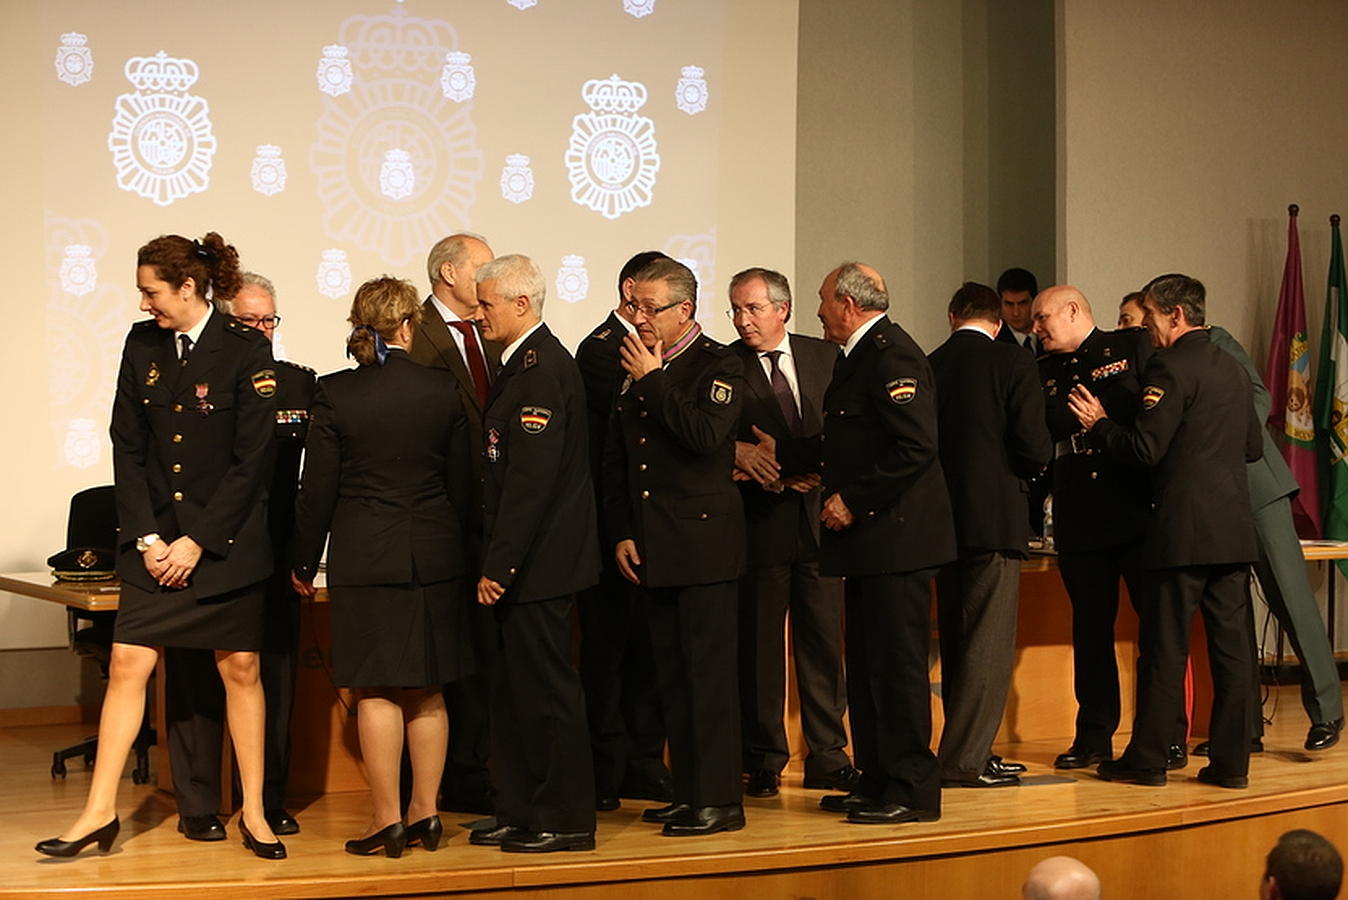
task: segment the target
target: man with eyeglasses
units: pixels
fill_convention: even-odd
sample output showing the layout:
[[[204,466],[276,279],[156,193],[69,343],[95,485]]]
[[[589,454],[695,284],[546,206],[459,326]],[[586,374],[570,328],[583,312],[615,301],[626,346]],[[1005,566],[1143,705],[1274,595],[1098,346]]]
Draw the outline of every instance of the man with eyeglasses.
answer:
[[[594,766],[596,806],[600,811],[618,809],[621,797],[669,803],[673,796],[672,780],[664,761],[665,730],[659,706],[647,622],[629,583],[619,573],[612,552],[604,552],[600,584],[579,593],[577,600],[581,635],[580,670],[585,692]],[[603,457],[607,430],[617,390],[625,375],[619,356],[624,337],[635,332],[636,305],[631,296],[634,274],[656,259],[668,259],[661,251],[647,250],[632,256],[619,271],[617,308],[579,344],[576,356],[586,391],[592,481],[601,507],[604,478]]]
[[[818,559],[820,502],[819,435],[823,429],[822,400],[838,355],[837,348],[816,338],[786,332],[793,305],[787,277],[768,268],[749,268],[731,277],[729,316],[741,339],[731,345],[745,369],[746,392],[736,445],[736,471],[745,507],[748,571],[739,581],[740,620],[739,653],[744,772],[748,775],[746,794],[755,797],[774,797],[790,753],[783,718],[786,689],[784,634],[789,609],[802,728],[808,749],[805,767],[805,787],[851,791],[858,775],[846,753],[847,736],[842,722],[847,703],[842,666],[842,584],[840,579],[820,576]]]
[[[625,377],[619,387],[605,451],[605,524],[620,572],[637,587],[649,622],[657,681],[669,735],[674,803],[644,811],[643,820],[662,824],[665,836],[703,835],[743,828],[738,699],[736,688],[736,583],[744,567],[744,516],[739,492],[732,480],[735,434],[744,392],[743,367],[734,352],[705,336],[695,318],[697,283],[690,269],[668,258],[653,261],[635,275],[632,289],[637,333],[625,336],[620,352]]]
[[[225,712],[224,693],[212,651],[169,647],[165,649],[166,711],[169,757],[180,814],[179,828],[190,840],[215,841],[226,837],[218,815],[221,798],[221,758]],[[263,798],[266,821],[278,836],[298,833],[300,824],[284,809],[291,747],[290,723],[296,683],[299,603],[284,566],[279,564],[267,586],[264,640],[260,660],[266,706]],[[276,404],[274,431],[275,465],[269,491],[269,529],[276,561],[286,560],[293,521],[301,458],[315,385],[314,370],[285,360],[275,360]],[[240,290],[221,304],[237,321],[259,330],[271,341],[282,319],[276,312],[276,291],[271,281],[260,274],[244,271]]]

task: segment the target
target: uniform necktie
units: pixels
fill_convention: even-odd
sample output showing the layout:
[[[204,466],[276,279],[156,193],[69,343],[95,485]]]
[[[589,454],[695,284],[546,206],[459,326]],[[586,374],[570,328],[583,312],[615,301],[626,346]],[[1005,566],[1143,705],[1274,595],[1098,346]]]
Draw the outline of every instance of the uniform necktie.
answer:
[[[480,407],[485,409],[490,381],[482,351],[478,343],[478,336],[472,323],[461,320],[446,323],[458,330],[463,335],[464,345],[469,371],[475,386],[475,391]]]
[[[1035,350],[1034,345],[1034,341],[1033,336],[1026,335],[1023,346],[1033,354]]]
[[[799,437],[802,432],[802,424],[795,400],[787,380],[779,367],[778,359],[784,353],[779,349],[765,352],[770,364],[770,384],[792,436]]]
[[[185,367],[191,352],[193,344],[192,340],[189,335],[184,333],[179,335],[179,339],[181,347],[180,358],[180,365]]]

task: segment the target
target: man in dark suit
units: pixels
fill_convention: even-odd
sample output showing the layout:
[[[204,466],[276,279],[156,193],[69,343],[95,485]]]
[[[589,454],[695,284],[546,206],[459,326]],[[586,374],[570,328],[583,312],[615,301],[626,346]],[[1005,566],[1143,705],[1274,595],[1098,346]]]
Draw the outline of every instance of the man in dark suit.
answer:
[[[931,744],[930,687],[928,673],[931,581],[938,567],[956,558],[955,538],[948,494],[937,450],[937,406],[931,366],[915,342],[885,315],[890,299],[878,271],[850,262],[830,272],[819,289],[819,314],[826,338],[844,348],[824,399],[823,483],[821,572],[845,578],[846,655],[848,699],[855,760],[862,774],[855,790],[845,795],[826,795],[819,804],[826,810],[847,813],[849,822],[873,824],[934,820],[940,817],[940,774]]]
[[[570,661],[570,616],[575,593],[598,582],[599,550],[594,492],[589,477],[584,386],[574,360],[541,320],[546,284],[540,269],[527,257],[508,254],[478,269],[478,291],[484,336],[503,345],[502,366],[489,397],[483,421],[486,445],[483,573],[477,585],[477,603],[495,610],[499,645],[492,676],[492,706],[497,766],[496,824],[471,834],[471,842],[498,845],[507,852],[593,850],[595,825],[593,773],[581,680]]]
[[[736,473],[745,505],[748,570],[740,581],[739,660],[744,772],[748,773],[747,795],[774,797],[790,754],[783,718],[786,688],[784,632],[789,609],[802,727],[809,753],[805,762],[805,786],[851,790],[858,776],[845,751],[846,686],[842,668],[842,581],[819,575],[819,435],[822,430],[822,400],[838,354],[837,348],[816,338],[786,333],[792,305],[788,281],[781,273],[754,267],[731,277],[729,313],[741,339],[730,346],[743,362],[746,390],[736,446]]]
[[[481,338],[475,323],[477,317],[476,270],[494,256],[484,237],[460,232],[436,242],[428,255],[427,270],[433,291],[424,304],[422,320],[415,333],[409,355],[414,362],[451,371],[467,418],[476,492],[485,476],[485,463],[482,453],[482,415],[490,388],[491,376],[499,362],[501,345]],[[495,626],[491,616],[468,597],[464,600],[471,604],[470,616],[474,635],[474,649],[480,664],[477,672],[445,686],[445,698],[451,726],[447,760],[442,784],[441,809],[489,814],[492,810],[492,792],[488,762],[491,752],[490,714],[488,705],[490,664]],[[480,535],[469,534],[470,556],[476,557]],[[476,497],[473,506],[479,506],[481,497]]]
[[[1060,574],[1072,607],[1074,689],[1078,707],[1074,738],[1069,748],[1055,759],[1057,769],[1083,768],[1113,757],[1112,738],[1121,717],[1120,687],[1114,636],[1121,579],[1135,608],[1141,591],[1140,558],[1148,513],[1147,470],[1100,453],[1082,438],[1080,422],[1067,406],[1073,385],[1087,383],[1114,421],[1128,427],[1136,414],[1141,394],[1140,375],[1151,352],[1150,338],[1138,331],[1105,332],[1096,328],[1090,304],[1081,292],[1069,285],[1046,288],[1034,301],[1034,327],[1045,352],[1038,362],[1050,434],[1055,443],[1050,478],[1053,500],[1054,537]],[[1185,720],[1179,716],[1171,742],[1170,763],[1175,769],[1186,764]]]
[[[596,808],[608,811],[620,807],[619,796],[668,803],[674,798],[671,776],[664,762],[665,730],[661,717],[647,622],[630,584],[620,574],[612,554],[605,551],[599,585],[581,592],[576,599],[581,631],[580,670],[585,689],[595,774]],[[631,257],[618,274],[618,306],[578,345],[576,360],[586,387],[592,481],[602,504],[604,447],[615,398],[624,374],[619,353],[624,337],[635,332],[635,303],[631,300],[632,276],[655,259],[668,258],[660,251],[644,251]]]
[[[167,744],[180,813],[179,829],[191,840],[208,841],[223,840],[226,833],[219,819],[225,710],[224,689],[211,651],[165,647]],[[300,824],[285,809],[290,750],[290,723],[297,673],[299,603],[282,564],[267,583],[264,645],[259,658],[266,705],[263,798],[266,819],[277,836],[298,833]],[[268,525],[275,560],[286,560],[293,526],[301,457],[315,385],[313,370],[287,361],[275,360],[274,466],[269,490]],[[222,305],[236,320],[273,339],[278,322],[274,285],[263,276],[245,271],[241,288]]]
[[[1037,280],[1033,273],[1023,268],[1014,267],[1004,271],[997,280],[996,290],[1000,298],[1000,313],[1002,325],[996,339],[1000,341],[1015,344],[1029,351],[1032,356],[1038,356],[1042,349],[1039,341],[1033,331],[1032,302],[1039,292]]]
[[[959,557],[937,576],[944,724],[938,752],[943,784],[956,787],[1017,786],[1023,766],[992,755],[992,745],[1001,721],[1013,671],[1021,561],[1028,556],[1029,529],[1024,515],[1027,480],[1038,475],[1051,458],[1052,446],[1045,423],[1044,401],[1033,359],[993,339],[1000,329],[998,295],[986,285],[966,282],[953,296],[947,309],[953,335],[929,356],[937,386],[940,458],[951,499]]]
[[[698,285],[689,268],[671,259],[656,259],[634,276],[637,335],[626,335],[620,353],[626,377],[620,386],[606,448],[605,521],[620,572],[638,587],[649,623],[658,685],[668,730],[675,803],[643,812],[644,820],[662,823],[665,836],[699,835],[743,828],[738,699],[736,688],[736,582],[744,567],[744,520],[741,498],[732,478],[735,430],[744,393],[743,368],[735,353],[704,336],[694,317]]]
[[[1214,683],[1210,764],[1199,771],[1198,780],[1227,788],[1246,788],[1251,735],[1249,566],[1258,555],[1245,466],[1262,455],[1262,426],[1254,415],[1251,383],[1231,356],[1213,345],[1205,328],[1205,292],[1201,282],[1181,274],[1155,278],[1144,290],[1144,321],[1158,350],[1144,372],[1140,407],[1130,428],[1112,420],[1091,391],[1080,383],[1072,389],[1069,406],[1088,434],[1086,439],[1120,461],[1152,468],[1152,502],[1143,552],[1144,584],[1139,611],[1139,696],[1131,742],[1120,759],[1101,762],[1098,772],[1103,779],[1153,785],[1166,783],[1167,748],[1183,706],[1183,678],[1194,612],[1202,610]]]

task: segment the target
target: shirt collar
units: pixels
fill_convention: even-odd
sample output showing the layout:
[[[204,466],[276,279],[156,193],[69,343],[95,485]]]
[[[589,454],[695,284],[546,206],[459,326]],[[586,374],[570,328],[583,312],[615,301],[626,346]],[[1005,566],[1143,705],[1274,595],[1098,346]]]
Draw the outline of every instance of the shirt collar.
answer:
[[[985,336],[991,339],[995,336],[990,332],[990,327],[986,327],[975,323],[970,323],[960,326],[954,331],[971,331]],[[1011,326],[1003,326],[1008,328]]]
[[[637,332],[636,326],[621,315],[615,311],[612,317],[617,320],[629,334],[636,334]]]
[[[186,334],[190,338],[192,347],[195,348],[199,342],[206,325],[214,313],[214,305],[208,301],[206,314],[189,330],[185,332],[179,332],[175,331],[174,336],[175,343],[180,343],[178,335]]]
[[[432,294],[429,298],[432,304],[446,323],[457,321],[466,321],[441,301],[436,295]]]
[[[500,359],[500,365],[505,366],[516,350],[531,335],[541,327],[543,323],[539,321],[507,346],[502,352]]]
[[[780,342],[776,347],[764,350],[757,350],[756,353],[760,359],[764,358],[768,352],[780,351],[781,357],[778,358],[793,357],[789,333],[784,333]]]

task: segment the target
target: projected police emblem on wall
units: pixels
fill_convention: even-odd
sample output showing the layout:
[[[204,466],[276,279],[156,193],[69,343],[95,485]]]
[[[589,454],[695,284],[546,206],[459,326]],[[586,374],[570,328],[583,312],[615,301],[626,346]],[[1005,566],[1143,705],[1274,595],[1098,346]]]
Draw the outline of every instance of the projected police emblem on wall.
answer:
[[[586,298],[588,293],[589,280],[583,257],[578,255],[568,255],[562,258],[562,265],[557,274],[555,283],[558,295],[561,299],[569,303],[576,303]]]
[[[92,78],[94,62],[90,49],[86,46],[87,36],[81,33],[71,32],[61,35],[61,44],[56,51],[55,64],[57,79],[72,86],[78,86],[87,82]]]
[[[86,244],[70,244],[65,247],[59,274],[62,290],[76,296],[83,296],[95,291],[97,284],[97,275],[95,263],[92,257],[92,249]]]
[[[682,111],[690,115],[694,115],[705,110],[708,102],[708,88],[703,68],[696,66],[686,66],[681,69],[682,75],[677,84],[675,91],[676,106]]]
[[[324,47],[318,65],[316,75],[319,90],[330,96],[337,97],[350,92],[353,79],[353,70],[348,55],[348,47],[335,44]]]
[[[266,196],[272,196],[284,190],[287,178],[287,171],[280,146],[265,144],[257,146],[250,173],[253,190]]]
[[[352,275],[346,252],[340,249],[325,249],[317,271],[316,280],[319,293],[330,298],[340,299],[350,291]]]
[[[538,0],[507,0],[508,4],[520,10],[525,10],[537,5]]]
[[[506,157],[506,163],[502,170],[500,182],[502,197],[513,203],[520,204],[532,198],[534,189],[534,175],[529,164],[531,159],[525,154],[512,154]]]
[[[654,10],[656,0],[623,0],[623,7],[625,12],[634,17],[639,18],[650,15]]]
[[[569,173],[572,200],[612,220],[637,208],[651,205],[656,174],[660,168],[653,121],[636,113],[647,101],[647,90],[643,84],[622,80],[614,73],[609,79],[585,81],[581,94],[593,112],[577,115],[573,120],[573,129],[565,161]]]
[[[471,64],[471,54],[455,51],[446,54],[440,82],[444,96],[459,103],[473,98],[476,84],[475,72]]]
[[[716,229],[713,225],[707,232],[699,234],[673,235],[667,240],[662,248],[663,252],[688,266],[693,272],[698,282],[698,320],[711,327],[718,328],[723,322],[715,294]]]
[[[165,206],[193,193],[204,191],[209,187],[209,173],[217,145],[212,130],[207,101],[188,93],[199,77],[198,65],[191,60],[172,57],[162,50],[152,57],[134,57],[125,64],[125,75],[137,90],[117,96],[112,127],[107,143],[112,155],[119,187]]]
[[[458,34],[448,22],[414,17],[399,5],[387,16],[353,16],[340,23],[338,39],[347,49],[354,76],[349,92],[339,97],[320,96],[322,106],[309,158],[323,212],[322,227],[329,238],[378,254],[393,266],[421,257],[440,236],[471,227],[470,213],[484,169],[471,100],[455,101],[446,96],[441,82],[448,55],[458,51]]]

